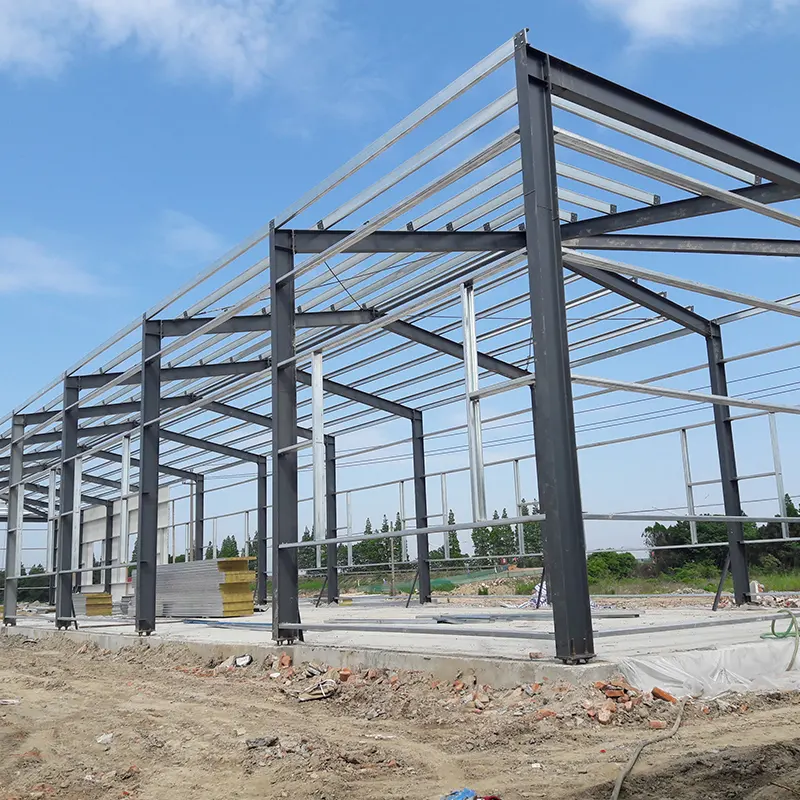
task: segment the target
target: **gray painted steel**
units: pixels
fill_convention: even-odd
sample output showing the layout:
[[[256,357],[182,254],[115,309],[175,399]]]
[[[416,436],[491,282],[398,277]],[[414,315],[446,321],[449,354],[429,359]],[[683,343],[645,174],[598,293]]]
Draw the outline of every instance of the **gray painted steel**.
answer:
[[[534,390],[536,414],[534,427],[540,500],[546,519],[543,525],[544,552],[554,619],[557,657],[567,662],[578,662],[595,657],[585,553],[586,547],[576,449],[560,236],[557,220],[558,205],[551,100],[546,66],[528,46],[523,34],[515,40],[515,52],[530,290],[536,381]]]
[[[159,474],[159,423],[154,421],[158,419],[160,406],[160,359],[161,339],[158,322],[144,321],[142,331],[141,407],[139,500],[138,515],[138,556],[136,574],[136,629],[139,634],[149,634],[156,628],[156,584]]]

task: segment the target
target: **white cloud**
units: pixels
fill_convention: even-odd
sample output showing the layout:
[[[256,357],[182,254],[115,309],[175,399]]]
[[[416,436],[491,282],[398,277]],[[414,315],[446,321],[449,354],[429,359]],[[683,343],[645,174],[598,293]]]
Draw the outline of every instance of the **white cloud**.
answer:
[[[108,290],[96,278],[72,260],[49,250],[39,243],[26,238],[14,236],[0,236],[0,294],[7,294],[28,292],[79,295],[91,295],[103,293]]]
[[[330,17],[333,0],[0,0],[0,67],[34,75],[53,76],[59,74],[71,60],[83,52],[114,50],[127,45],[160,61],[173,76],[184,77],[200,75],[230,84],[238,91],[248,91],[275,77],[303,51],[315,54],[311,45],[329,35],[333,27]]]
[[[630,33],[632,44],[638,47],[656,43],[703,44],[714,44],[726,39],[735,38],[752,29],[769,27],[779,24],[781,17],[793,10],[800,8],[800,0],[583,0],[591,7],[604,14],[617,18]]]
[[[199,261],[206,261],[219,256],[226,250],[225,242],[218,234],[191,216],[174,210],[168,210],[162,213],[161,224],[161,237],[166,256],[170,262]]]

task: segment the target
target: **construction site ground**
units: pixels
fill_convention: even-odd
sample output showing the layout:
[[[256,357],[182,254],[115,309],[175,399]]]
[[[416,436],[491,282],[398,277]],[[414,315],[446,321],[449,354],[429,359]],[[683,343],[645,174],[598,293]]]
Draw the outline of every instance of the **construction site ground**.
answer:
[[[616,688],[580,680],[548,680],[501,689],[482,684],[467,671],[459,679],[440,681],[423,672],[326,669],[326,664],[290,664],[290,656],[279,649],[245,667],[202,655],[192,645],[168,642],[145,648],[135,643],[114,652],[76,638],[73,632],[31,639],[23,635],[0,635],[0,699],[11,703],[0,705],[0,799],[25,798],[177,800],[201,798],[280,798],[326,800],[435,799],[463,786],[503,798],[609,798],[616,775],[636,745],[672,726],[680,706],[651,696],[651,687]],[[678,735],[645,751],[623,789],[622,797],[779,800],[796,797],[800,786],[800,693],[773,692],[759,695],[735,695],[687,704]],[[301,701],[297,695],[324,680],[326,697]]]

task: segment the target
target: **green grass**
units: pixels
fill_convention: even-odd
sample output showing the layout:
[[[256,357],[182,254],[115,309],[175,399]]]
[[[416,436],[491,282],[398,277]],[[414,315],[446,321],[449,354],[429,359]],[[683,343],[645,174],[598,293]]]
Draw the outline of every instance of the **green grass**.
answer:
[[[689,577],[682,581],[665,576],[650,578],[609,579],[590,583],[590,591],[594,594],[656,594],[671,593],[687,587],[702,591],[716,592],[719,578],[710,579],[698,574],[695,578]],[[764,585],[769,592],[800,591],[800,570],[788,572],[763,572],[754,567],[751,571],[751,579],[757,580]],[[733,591],[732,579],[729,575],[724,587],[724,591]]]

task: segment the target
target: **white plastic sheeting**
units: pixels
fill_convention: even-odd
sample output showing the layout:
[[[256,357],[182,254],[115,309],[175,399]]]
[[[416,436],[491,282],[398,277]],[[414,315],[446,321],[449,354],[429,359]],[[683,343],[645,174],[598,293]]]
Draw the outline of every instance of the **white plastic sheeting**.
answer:
[[[750,644],[715,650],[698,650],[666,656],[644,656],[625,659],[620,662],[620,670],[631,684],[645,691],[658,687],[678,697],[689,695],[713,698],[729,692],[739,692],[800,689],[800,664],[796,663],[791,671],[785,671],[794,653],[794,639],[788,640],[763,640]]]

